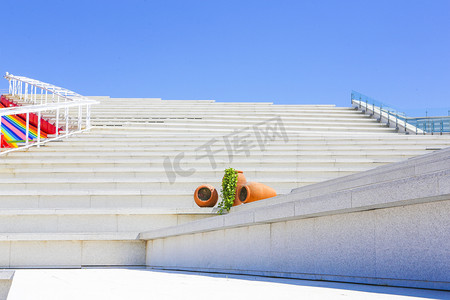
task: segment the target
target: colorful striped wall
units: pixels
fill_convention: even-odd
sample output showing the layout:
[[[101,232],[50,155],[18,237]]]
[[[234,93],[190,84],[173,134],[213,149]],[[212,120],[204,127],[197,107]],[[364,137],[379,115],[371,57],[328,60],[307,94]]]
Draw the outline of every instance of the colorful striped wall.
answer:
[[[10,146],[10,148],[14,148],[18,147],[17,143],[25,142],[26,136],[26,117],[25,113],[20,115],[16,115],[2,116],[1,119],[2,147]],[[29,114],[30,118],[29,125],[29,131],[28,136],[29,140],[33,140],[37,138],[37,116],[34,114]],[[41,124],[45,125],[41,127],[41,131],[40,138],[47,138],[47,133],[56,133],[56,128],[47,121],[41,118]],[[19,106],[2,95],[0,102],[0,109],[3,108],[13,106]]]

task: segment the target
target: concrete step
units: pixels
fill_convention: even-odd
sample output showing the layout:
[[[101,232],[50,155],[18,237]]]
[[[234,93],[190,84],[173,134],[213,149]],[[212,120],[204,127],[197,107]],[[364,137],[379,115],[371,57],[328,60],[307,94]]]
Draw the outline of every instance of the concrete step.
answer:
[[[136,232],[178,225],[188,222],[216,215],[218,214],[210,208],[183,209],[126,208],[102,209],[87,208],[87,209],[7,209],[0,211],[0,233],[43,233],[104,232]]]
[[[19,193],[7,193],[0,195],[0,209],[29,209],[33,208],[48,209],[69,209],[78,208],[82,209],[101,208],[144,208],[189,209],[197,207],[193,199],[193,190],[179,191],[172,191],[170,194],[166,191],[155,190],[151,191],[139,191],[125,190],[127,191],[113,190],[104,191],[98,190],[95,191],[75,190],[68,191],[62,190],[39,191],[24,190]],[[283,191],[285,193],[290,192],[290,189]]]
[[[426,150],[431,147],[433,150],[450,146],[450,140],[446,142],[440,141],[436,143],[416,144],[417,143],[384,145],[385,144],[360,144],[355,145],[341,144],[331,145],[324,143],[315,145],[306,143],[301,145],[288,143],[281,145],[265,145],[265,152],[272,151],[353,151],[361,150],[362,151],[393,151],[416,150]],[[126,145],[108,145],[104,144],[92,145],[84,145],[80,143],[67,143],[55,147],[51,145],[45,147],[35,148],[31,151],[22,151],[9,155],[14,157],[25,156],[40,156],[36,153],[61,153],[62,150],[64,153],[73,152],[95,152],[100,151],[104,153],[111,152],[125,152],[130,151],[130,147]],[[198,146],[198,144],[186,145],[187,144],[169,145],[158,145],[150,143],[142,143],[133,145],[132,150],[138,152],[143,152],[154,153],[162,151],[169,152],[193,151],[194,146]],[[211,145],[211,150],[219,150],[224,148],[225,144],[215,144]]]
[[[180,137],[178,141],[173,135],[154,135],[152,138],[143,136],[141,140],[136,139],[135,135],[131,134],[127,137],[122,139],[113,136],[105,137],[86,136],[84,139],[78,138],[71,140],[63,138],[63,139],[41,147],[63,147],[68,145],[92,147],[98,147],[109,146],[116,147],[153,146],[151,147],[173,146],[172,148],[179,146],[199,146],[212,142],[212,146],[230,144],[233,137],[232,135],[222,136],[190,135]],[[306,137],[300,138],[294,135],[287,135],[287,140],[282,139],[280,136],[270,141],[265,142],[265,147],[295,146],[300,147],[304,145],[320,146],[325,145],[347,146],[370,145],[381,145],[385,146],[396,145],[416,145],[439,144],[448,145],[450,139],[443,136],[435,138],[421,140],[400,138],[391,140],[387,139],[384,143],[375,137],[371,140],[367,139],[346,139],[343,137],[340,139],[310,139]],[[260,142],[264,143],[264,140],[248,137],[246,141],[253,144]],[[100,139],[102,139],[101,143],[95,142]],[[159,142],[156,140],[159,136],[161,139]],[[228,136],[228,140],[224,139]]]
[[[102,112],[97,115],[91,117],[92,120],[98,120],[111,121],[115,120],[120,121],[124,121],[128,120],[133,121],[164,122],[216,122],[216,124],[231,123],[256,124],[267,120],[267,116],[254,116],[248,115],[244,117],[231,114],[226,116],[219,114],[215,115],[207,114],[155,114],[144,112],[123,112],[118,116],[116,112]],[[373,123],[380,124],[377,120],[364,115],[364,116],[356,114],[339,114],[317,115],[311,114],[284,115],[282,120],[284,124],[289,124],[301,122],[316,122],[319,120],[329,123],[336,122],[351,122],[353,121],[361,123]],[[73,118],[79,118],[74,113]]]
[[[102,113],[101,115],[94,117],[90,120],[101,121],[127,121],[127,120],[135,122],[139,121],[148,122],[173,123],[200,123],[223,124],[235,124],[250,125],[257,124],[268,120],[264,117],[236,116],[231,115],[227,117],[219,115],[215,116],[183,115],[178,116],[166,115],[159,115],[137,114],[131,113],[118,116],[113,113],[108,114]],[[339,115],[333,116],[309,115],[301,116],[284,116],[282,119],[283,124],[289,125],[308,123],[316,123],[322,121],[328,124],[340,122],[356,122],[362,124],[370,123],[371,124],[380,124],[377,120],[367,117],[362,118],[357,115]],[[76,115],[72,116],[77,119]]]
[[[4,172],[0,173],[1,182],[5,184],[14,183],[26,183],[49,182],[55,183],[62,182],[73,182],[77,180],[82,180],[92,182],[98,181],[121,182],[134,182],[156,180],[160,180],[165,174],[165,169],[153,170],[142,170],[137,172],[129,168],[116,168],[112,167],[102,171],[79,168],[43,169],[37,168],[33,169],[19,170],[14,169],[8,173]],[[283,179],[303,177],[317,177],[322,174],[335,175],[353,174],[360,171],[367,170],[367,167],[357,165],[353,167],[347,167],[317,166],[298,168],[296,166],[274,169],[254,170],[246,169],[245,174],[254,181],[263,180],[270,178],[276,178]],[[224,174],[223,170],[200,170],[196,169],[194,178],[189,177],[183,178],[184,181],[190,180],[199,181],[197,180],[209,181],[213,179],[221,178]]]
[[[192,110],[198,110],[198,111],[210,109],[225,109],[228,111],[250,108],[248,109],[269,110],[278,109],[284,111],[288,108],[294,110],[305,110],[324,111],[328,110],[345,111],[358,111],[351,107],[338,107],[330,105],[317,106],[311,105],[289,105],[275,104],[264,102],[235,102],[231,103],[225,102],[220,102],[208,103],[202,102],[196,103],[181,101],[174,101],[168,100],[158,103],[134,102],[129,102],[128,101],[121,103],[110,101],[112,102],[100,101],[100,105],[92,106],[98,109],[105,109],[109,108],[113,109],[118,107],[123,108],[139,110],[139,108],[170,109],[177,111]]]
[[[211,183],[218,187],[221,185],[221,177],[200,178],[196,176],[184,178],[180,176],[176,184],[169,182],[167,178],[164,178],[165,174],[161,174],[160,178],[136,178],[128,179],[94,178],[72,178],[68,180],[64,178],[54,178],[46,179],[44,178],[27,180],[20,178],[2,179],[0,186],[3,195],[16,192],[18,189],[22,192],[26,190],[36,191],[64,190],[68,191],[73,190],[84,190],[88,191],[100,189],[105,190],[111,190],[111,194],[116,190],[134,190],[138,191],[145,190],[154,189],[183,190],[187,189],[193,192],[200,183],[205,182]],[[307,175],[307,174],[300,175],[293,172],[292,176],[275,177],[253,177],[248,181],[257,181],[266,184],[275,188],[287,188],[310,183],[319,182],[345,175],[349,175],[353,172],[325,172]]]
[[[159,128],[170,129],[184,127],[194,130],[204,129],[207,125],[209,130],[229,129],[228,130],[234,129],[238,130],[249,126],[253,126],[255,123],[242,124],[236,123],[229,123],[217,124],[217,122],[206,122],[200,121],[190,122],[193,120],[182,121],[184,122],[166,121],[153,121],[129,120],[117,124],[125,126],[130,125],[136,126],[135,125],[145,126],[153,128]],[[286,131],[293,131],[303,129],[305,130],[310,128],[331,130],[334,128],[353,128],[362,131],[366,128],[385,128],[385,125],[374,122],[352,122],[346,121],[329,123],[318,121],[312,122],[284,122],[283,125]],[[115,125],[117,120],[117,119],[113,120],[91,120],[91,126],[102,126]],[[258,126],[262,126],[259,123]]]
[[[215,139],[204,137],[200,137],[188,139],[179,139],[165,138],[161,137],[162,140],[158,142],[155,138],[145,138],[139,139],[131,137],[121,139],[112,137],[85,137],[84,139],[76,138],[69,140],[64,139],[59,142],[53,142],[40,147],[29,150],[29,152],[50,151],[61,151],[61,148],[74,148],[74,150],[96,149],[109,150],[127,150],[143,148],[146,150],[157,150],[161,148],[165,150],[180,150],[189,149],[193,150],[208,143],[214,148],[231,144],[231,142],[227,142],[221,137]],[[329,141],[325,140],[299,140],[289,136],[289,140],[285,143],[281,139],[276,142],[264,144],[264,148],[268,150],[288,149],[340,149],[344,148],[349,150],[356,149],[370,148],[375,149],[391,149],[395,147],[406,149],[410,147],[425,147],[429,146],[438,147],[447,147],[450,143],[450,139],[443,138],[423,140],[406,139],[388,140],[383,142],[376,139],[372,140],[333,140]],[[259,146],[258,140],[254,139],[246,139],[247,143]],[[101,138],[101,143],[95,143]]]
[[[190,114],[196,114],[213,115],[223,113],[225,114],[240,115],[279,114],[281,115],[286,114],[316,114],[320,115],[335,114],[356,114],[363,115],[362,112],[354,109],[330,108],[314,108],[308,109],[292,107],[293,108],[288,108],[275,105],[276,106],[257,107],[259,106],[246,106],[227,107],[212,105],[200,107],[190,106],[173,106],[159,107],[152,105],[134,107],[114,105],[107,107],[92,106],[92,111],[95,113],[112,112],[117,111],[142,113],[143,112],[149,113],[150,115],[163,114],[173,115]]]
[[[368,133],[372,132],[376,133],[385,132],[390,132],[394,133],[396,129],[383,126],[369,127],[365,128],[353,127],[349,124],[341,126],[311,125],[298,126],[294,127],[285,127],[285,131],[288,133],[291,132],[292,134],[300,131],[335,132],[364,132]],[[188,127],[176,124],[146,124],[142,123],[144,124],[139,124],[140,127],[134,128],[128,128],[128,130],[139,130],[147,128],[152,130],[152,131],[164,133],[170,133],[170,131],[176,131],[177,135],[186,132],[191,132],[195,130],[202,132],[206,134],[204,130],[204,126],[188,126]],[[242,129],[242,126],[229,127],[223,126],[225,127],[213,128],[208,128],[207,134],[227,134],[231,133],[233,129]],[[107,127],[107,123],[104,123],[103,126]],[[122,125],[126,127],[126,123]],[[94,120],[92,124],[95,124]],[[115,126],[113,122],[111,124]]]
[[[275,104],[267,102],[217,102],[209,103],[201,102],[197,103],[180,101],[165,100],[159,103],[153,102],[152,103],[143,101],[135,102],[126,100],[126,103],[118,101],[100,101],[100,105],[92,106],[98,109],[113,109],[117,107],[131,109],[139,109],[141,104],[142,108],[171,109],[177,111],[177,108],[182,108],[181,112],[186,109],[203,110],[219,108],[229,110],[239,110],[239,108],[250,108],[262,110],[280,109],[281,110],[291,109],[296,110],[325,110],[348,111],[358,111],[354,108],[350,107],[339,107],[332,105],[310,105],[288,104]]]
[[[5,178],[11,177],[15,174],[21,178],[33,178],[36,176],[40,177],[44,174],[48,175],[48,178],[60,177],[67,178],[72,174],[75,177],[84,177],[89,174],[94,175],[91,177],[116,178],[147,178],[158,177],[166,171],[162,166],[158,167],[142,167],[138,168],[123,166],[114,166],[97,168],[89,167],[73,167],[55,166],[44,168],[35,168],[31,167],[25,168],[17,168],[3,169],[0,175],[3,174]],[[322,165],[306,164],[299,167],[295,165],[288,165],[284,167],[269,164],[263,169],[256,164],[243,170],[245,174],[251,174],[248,176],[266,176],[266,174],[276,174],[276,177],[283,175],[290,176],[287,172],[303,172],[308,175],[315,172],[356,172],[367,169],[366,166],[358,164],[347,166]],[[214,177],[223,175],[223,169],[213,169],[209,166],[200,167],[196,165],[196,176],[202,178],[210,176]]]
[[[88,132],[71,136],[71,140],[73,139],[101,137],[108,138],[132,138],[141,137],[147,139],[151,138],[164,140],[169,139],[179,138],[183,140],[189,139],[192,136],[207,137],[211,138],[211,134],[207,131],[195,132],[191,134],[185,134],[175,133],[171,131],[163,132],[154,132],[151,128],[141,127],[127,127],[119,126],[114,128],[102,127],[94,127]],[[423,141],[440,139],[444,140],[448,140],[448,135],[411,135],[399,134],[373,133],[371,134],[364,132],[353,133],[329,132],[307,132],[291,133],[294,140],[310,140],[338,141],[355,140],[376,141],[407,140],[418,140]],[[255,139],[255,135],[252,135],[248,138]],[[135,131],[134,129],[140,129]],[[123,134],[125,132],[128,134]]]
[[[153,161],[154,159],[161,160],[164,156],[173,157],[183,152],[187,160],[190,157],[195,158],[206,155],[207,151],[195,151],[187,149],[183,151],[178,150],[166,151],[98,151],[86,151],[42,152],[24,152],[9,156],[5,160],[12,160],[19,159],[23,160],[44,159],[64,159],[69,160],[87,158],[101,158],[105,159],[110,158],[134,158],[139,159],[148,158]],[[426,153],[428,151],[422,148],[397,151],[392,149],[370,150],[357,149],[355,150],[332,150],[308,150],[300,148],[296,150],[260,151],[248,149],[248,153],[229,153],[235,158],[246,157],[250,155],[256,155],[261,158],[266,158],[270,160],[274,157],[278,157],[282,156],[286,160],[290,159],[295,160],[301,157],[335,157],[342,156],[365,157],[376,157],[390,155],[398,157],[418,155]],[[227,151],[222,148],[212,148],[211,151],[216,151],[219,153],[214,155],[214,159],[223,159],[224,155],[228,156]]]
[[[170,115],[197,114],[213,115],[222,113],[237,115],[245,115],[249,113],[253,113],[257,114],[261,113],[284,114],[344,114],[355,114],[364,115],[360,110],[343,107],[312,107],[308,108],[292,106],[292,107],[275,105],[263,106],[254,105],[256,106],[227,106],[215,105],[217,104],[203,106],[187,105],[181,105],[177,104],[169,106],[145,105],[133,107],[122,105],[101,105],[92,106],[92,111],[96,112],[105,112],[122,111],[126,113],[131,112],[145,112],[150,114],[165,113]]]
[[[90,233],[0,233],[0,268],[77,268],[91,266],[141,266],[145,264],[145,243],[138,239],[139,232],[114,232],[110,233],[106,232],[101,233],[94,232]]]
[[[190,121],[194,122],[211,121],[217,120],[217,124],[233,122],[238,123],[258,123],[267,121],[273,118],[281,118],[284,123],[297,122],[311,122],[320,119],[326,122],[354,121],[359,122],[376,123],[380,124],[377,120],[365,115],[358,113],[309,113],[311,112],[303,113],[251,112],[246,114],[222,113],[220,111],[200,113],[196,112],[190,113],[189,112],[177,114],[178,113],[158,112],[152,111],[126,112],[122,112],[118,116],[116,111],[106,112],[99,111],[91,115],[91,120],[108,120],[120,122],[128,121],[139,121],[137,120],[152,122],[160,121],[164,122],[173,121],[183,122]],[[78,112],[74,112],[69,115],[70,119],[78,119]],[[49,114],[53,119],[55,114]],[[62,120],[64,116],[60,114]],[[82,120],[86,117],[82,115]]]
[[[305,159],[299,159],[296,161],[276,160],[270,161],[263,161],[259,160],[249,161],[248,160],[240,161],[234,160],[231,164],[227,158],[224,162],[216,159],[216,165],[212,166],[210,161],[206,159],[197,161],[193,160],[183,160],[181,166],[184,169],[189,169],[195,166],[194,173],[197,169],[203,169],[208,167],[214,170],[221,171],[230,167],[241,170],[258,167],[263,169],[274,164],[281,168],[287,168],[293,166],[299,168],[310,166],[325,166],[348,167],[353,167],[359,165],[369,167],[375,167],[384,164],[403,160],[409,157],[394,158],[388,156],[381,158],[367,158],[363,157],[351,158],[345,157],[341,158]],[[20,167],[27,168],[50,168],[61,167],[65,168],[70,167],[85,169],[91,167],[97,168],[124,167],[146,168],[151,167],[161,168],[163,165],[162,161],[149,164],[148,160],[113,160],[102,161],[98,159],[87,160],[72,162],[63,160],[57,161],[43,161],[39,162],[35,161],[26,162],[21,162]],[[17,166],[18,161],[9,161],[8,165],[5,163],[0,165],[0,172],[8,172],[12,173]]]
[[[244,115],[248,112],[277,113],[288,113],[305,112],[321,114],[332,113],[349,113],[362,114],[361,111],[344,107],[304,107],[273,105],[269,106],[251,105],[246,106],[242,105],[238,106],[232,105],[227,105],[223,106],[215,104],[211,105],[202,105],[198,106],[192,105],[181,105],[177,104],[170,106],[163,106],[151,105],[138,107],[140,106],[138,105],[134,107],[131,104],[121,105],[114,104],[109,107],[101,105],[91,107],[93,111],[127,111],[136,111],[136,112],[148,110],[150,112],[165,112],[177,114],[178,113],[220,113],[220,112],[237,114],[240,115]]]
[[[213,156],[213,160],[218,164],[220,163],[247,164],[261,163],[265,164],[276,163],[307,163],[311,162],[318,163],[323,163],[350,162],[354,163],[363,162],[374,162],[378,161],[385,162],[406,158],[421,154],[428,153],[427,151],[417,150],[419,151],[397,152],[381,151],[373,153],[367,152],[354,153],[352,157],[341,152],[325,153],[316,153],[283,155],[282,153],[269,155],[265,154],[259,155],[232,154],[231,162],[228,154],[224,151],[219,152]],[[101,165],[124,164],[149,167],[163,164],[164,156],[148,156],[136,157],[104,156],[100,155],[94,156],[89,156],[51,157],[16,157],[10,156],[0,162],[0,168],[7,168],[16,165],[26,166],[31,165],[51,165],[55,164],[64,165],[88,165],[97,166]],[[201,156],[197,154],[184,152],[184,158],[179,162],[184,166],[196,166],[206,162],[210,164],[210,158],[205,156],[207,152]]]
[[[108,126],[99,126],[91,128],[97,133],[106,134],[112,136],[116,135],[118,137],[128,135],[131,137],[143,136],[144,137],[151,135],[155,138],[159,137],[166,138],[166,137],[174,139],[175,137],[197,139],[206,138],[210,139],[215,138],[219,139],[234,132],[232,130],[221,132],[217,135],[215,135],[216,131],[211,132],[202,130],[182,132],[181,133],[171,130],[154,130],[149,127],[137,125],[138,126],[126,125]],[[353,132],[339,131],[331,131],[311,130],[309,131],[287,131],[285,132],[288,137],[298,139],[301,137],[320,137],[315,140],[323,139],[324,136],[335,140],[341,138],[347,139],[353,137],[359,137],[364,136],[365,140],[374,139],[382,139],[382,136],[387,133],[396,133],[392,131],[387,132],[383,131],[379,132],[375,131],[357,131]],[[430,140],[439,139],[445,139],[445,137],[434,135],[436,136],[431,136]],[[250,138],[255,139],[254,132],[251,133]],[[398,133],[399,139],[402,139],[402,135]],[[398,134],[393,134],[392,138],[397,135]],[[278,134],[282,132],[277,131]]]

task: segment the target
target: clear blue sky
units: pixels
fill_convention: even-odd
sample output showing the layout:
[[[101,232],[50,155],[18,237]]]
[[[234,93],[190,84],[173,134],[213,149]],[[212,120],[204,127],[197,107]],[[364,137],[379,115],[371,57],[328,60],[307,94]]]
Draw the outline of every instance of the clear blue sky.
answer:
[[[59,85],[86,95],[108,95],[114,97],[160,97],[164,99],[214,99],[218,101],[271,101],[276,103],[325,104],[349,105],[350,91],[354,89],[381,101],[385,101],[401,108],[450,107],[450,0],[440,0],[307,1],[185,0],[181,1],[163,0],[120,1],[2,0],[0,6],[3,34],[0,49],[0,71],[31,77]],[[6,88],[6,80],[2,79],[0,88]]]

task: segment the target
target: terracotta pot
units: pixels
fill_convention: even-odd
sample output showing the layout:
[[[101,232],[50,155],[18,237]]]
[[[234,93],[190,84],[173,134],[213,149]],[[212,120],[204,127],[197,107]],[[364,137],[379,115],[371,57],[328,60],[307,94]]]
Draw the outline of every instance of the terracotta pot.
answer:
[[[243,173],[243,171],[236,170],[238,173],[237,185],[242,185],[248,182],[247,181],[247,180]]]
[[[274,189],[264,184],[256,182],[249,182],[241,186],[238,190],[238,194],[236,198],[239,202],[244,203],[248,203],[268,198],[274,197],[277,195]]]
[[[204,185],[201,185],[195,190],[194,195],[195,203],[200,207],[214,207],[216,204],[218,200],[218,193],[216,189],[212,186],[207,184],[202,184]]]
[[[238,178],[237,181],[235,199],[233,205],[234,206],[236,206],[241,204],[244,202],[239,201],[238,192],[242,186],[246,184],[247,182],[247,180],[243,173],[243,171],[238,171],[237,169],[238,174]]]

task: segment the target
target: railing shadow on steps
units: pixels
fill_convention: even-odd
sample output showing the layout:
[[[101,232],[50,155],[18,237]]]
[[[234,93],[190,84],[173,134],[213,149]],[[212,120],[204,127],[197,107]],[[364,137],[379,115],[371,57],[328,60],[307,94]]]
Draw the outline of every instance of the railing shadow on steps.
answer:
[[[7,95],[2,96],[2,107],[0,110],[0,155],[21,149],[25,149],[34,146],[38,147],[47,142],[69,137],[71,135],[89,130],[91,127],[90,121],[91,105],[99,103],[97,101],[89,99],[72,91],[47,83],[21,76],[17,76],[8,73],[3,77],[9,81],[9,87]],[[72,119],[68,116],[71,110],[78,111],[78,116]],[[43,118],[44,115],[50,120],[48,121]],[[54,127],[54,130],[47,130]]]

